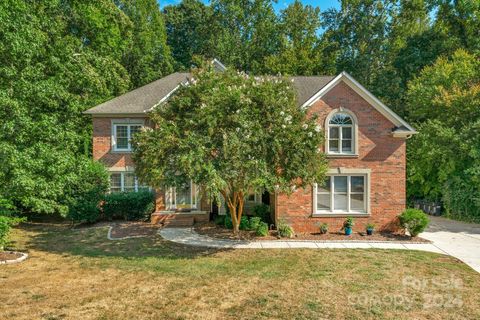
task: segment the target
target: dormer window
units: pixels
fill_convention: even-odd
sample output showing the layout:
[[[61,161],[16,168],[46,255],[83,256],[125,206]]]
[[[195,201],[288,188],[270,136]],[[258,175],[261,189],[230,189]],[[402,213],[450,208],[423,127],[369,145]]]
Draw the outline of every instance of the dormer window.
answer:
[[[327,142],[326,146],[328,154],[335,155],[356,155],[356,122],[354,117],[349,112],[343,111],[336,111],[327,118],[327,125],[328,129],[327,134]]]

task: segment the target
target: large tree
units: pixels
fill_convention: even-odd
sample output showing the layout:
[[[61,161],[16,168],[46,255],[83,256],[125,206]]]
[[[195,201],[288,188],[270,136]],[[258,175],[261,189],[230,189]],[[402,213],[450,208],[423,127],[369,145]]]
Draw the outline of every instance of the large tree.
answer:
[[[237,233],[243,212],[244,197],[251,191],[290,192],[297,187],[303,187],[322,180],[327,166],[323,153],[319,149],[323,141],[323,135],[315,117],[307,117],[307,111],[299,108],[290,81],[275,77],[253,77],[230,70],[218,72],[211,67],[193,70],[193,78],[188,85],[182,86],[168,102],[157,107],[152,115],[153,128],[137,135],[134,140],[136,172],[145,183],[158,188],[181,185],[190,180],[202,187],[207,197],[215,198],[222,194],[229,209],[234,227]]]

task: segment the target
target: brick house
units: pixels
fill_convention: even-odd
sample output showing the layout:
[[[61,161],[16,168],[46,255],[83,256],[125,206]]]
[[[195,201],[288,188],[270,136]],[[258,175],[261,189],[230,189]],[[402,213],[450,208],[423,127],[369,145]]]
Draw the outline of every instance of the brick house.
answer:
[[[363,229],[366,223],[372,222],[380,229],[392,229],[396,222],[396,217],[406,208],[406,139],[417,132],[412,127],[382,103],[347,73],[343,72],[337,76],[291,77],[295,88],[299,107],[308,108],[309,114],[318,114],[321,127],[325,129],[326,141],[324,148],[330,164],[326,183],[299,190],[290,195],[280,194],[252,194],[247,196],[245,205],[247,213],[257,203],[267,203],[271,207],[273,221],[285,220],[298,232],[318,231],[318,222],[327,222],[332,230],[340,229],[346,216],[356,217],[356,228]],[[131,152],[130,137],[143,126],[150,126],[149,112],[175,92],[179,84],[191,76],[187,73],[174,73],[86,111],[93,119],[93,158],[105,164],[111,174],[111,191],[137,191],[143,188],[135,176]],[[174,219],[188,223],[208,220],[212,211],[223,215],[225,206],[217,207],[198,196],[198,187],[192,184],[180,188],[156,190],[156,210],[152,217],[153,223]],[[215,66],[221,70],[224,66],[214,59]]]

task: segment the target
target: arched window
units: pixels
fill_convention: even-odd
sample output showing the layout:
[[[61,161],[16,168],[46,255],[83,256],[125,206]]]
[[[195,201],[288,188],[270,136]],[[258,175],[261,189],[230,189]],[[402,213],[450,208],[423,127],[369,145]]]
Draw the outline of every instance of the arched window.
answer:
[[[328,153],[333,154],[355,154],[355,126],[356,128],[355,120],[350,114],[346,112],[341,111],[333,114],[329,119],[327,124],[328,126]]]

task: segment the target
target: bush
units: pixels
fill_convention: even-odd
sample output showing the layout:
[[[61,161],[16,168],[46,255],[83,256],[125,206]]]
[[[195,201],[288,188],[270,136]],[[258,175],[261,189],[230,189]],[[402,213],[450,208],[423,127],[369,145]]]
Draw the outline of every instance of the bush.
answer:
[[[420,233],[428,226],[429,220],[427,216],[423,211],[416,209],[406,209],[399,217],[400,222],[401,226],[407,230],[413,238]]]
[[[342,230],[343,230],[347,228],[353,228],[353,227],[355,223],[353,218],[351,217],[347,217],[343,224]]]
[[[280,221],[277,227],[277,230],[280,237],[284,237],[291,238],[294,236],[294,231],[292,227],[285,223],[286,222]]]
[[[217,215],[214,220],[215,224],[218,225],[224,225],[225,223],[225,217],[227,216],[223,215]]]
[[[17,224],[26,220],[25,218],[16,217],[14,216],[15,208],[8,200],[4,199],[0,199],[0,251],[3,250],[8,241],[8,237],[11,227],[17,225]]]
[[[257,230],[257,229],[262,222],[260,217],[252,217],[251,219],[250,217],[249,228],[251,230]]]
[[[92,223],[97,221],[100,216],[100,204],[109,188],[109,180],[108,173],[103,165],[97,162],[91,161],[86,162],[82,162],[82,166],[78,168],[78,178],[70,185],[69,196],[67,200],[68,208],[67,218],[74,222],[85,222]]]
[[[474,180],[473,176],[467,175],[453,178],[445,184],[443,191],[443,196],[442,198],[447,217],[458,220],[466,221],[467,222],[480,223],[480,194],[478,184]]]
[[[229,214],[225,216],[224,222],[224,226],[228,229],[233,229],[233,224],[231,216]]]
[[[242,216],[240,220],[239,227],[240,230],[248,230],[250,226],[249,222],[248,217],[244,216]]]
[[[130,192],[125,192],[113,193],[106,195],[104,203],[102,207],[104,218],[109,220],[117,218],[121,218],[125,220],[148,220],[155,207],[154,202],[154,196],[153,192],[146,190],[148,191]]]
[[[321,235],[322,234],[326,234],[328,231],[328,224],[326,223],[321,223],[319,227]]]
[[[262,204],[255,205],[253,209],[254,215],[255,217],[259,217],[262,221],[267,223],[267,225],[270,221],[270,207],[267,205],[262,203]]]
[[[267,236],[268,234],[268,224],[264,222],[260,222],[256,230],[256,235],[259,236]]]

